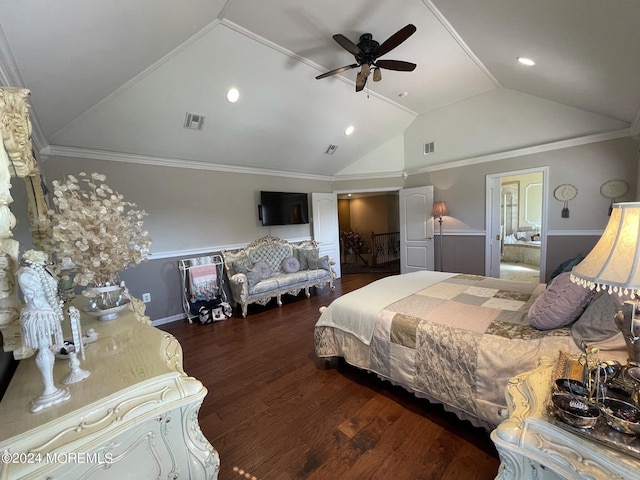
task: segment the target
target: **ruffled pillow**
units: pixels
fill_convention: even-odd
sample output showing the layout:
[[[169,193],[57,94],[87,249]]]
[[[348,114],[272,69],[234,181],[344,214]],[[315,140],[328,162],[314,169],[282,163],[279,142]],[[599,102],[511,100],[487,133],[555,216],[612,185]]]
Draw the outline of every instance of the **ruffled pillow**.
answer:
[[[300,262],[294,257],[286,257],[282,262],[282,268],[285,273],[294,273],[299,271],[300,269]]]
[[[574,322],[584,311],[594,294],[594,292],[570,281],[570,272],[559,274],[542,294],[537,298],[529,310],[528,315],[531,326],[540,330],[546,330],[564,327]]]

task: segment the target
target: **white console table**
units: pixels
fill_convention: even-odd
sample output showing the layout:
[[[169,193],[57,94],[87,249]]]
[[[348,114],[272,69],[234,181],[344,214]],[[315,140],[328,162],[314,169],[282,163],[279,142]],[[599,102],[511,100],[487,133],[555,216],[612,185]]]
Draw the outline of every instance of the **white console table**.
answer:
[[[498,451],[501,461],[500,469],[496,478],[501,480],[524,479],[556,480],[561,479],[630,479],[638,479],[640,475],[640,460],[594,441],[583,438],[553,424],[547,417],[545,403],[550,393],[551,383],[555,363],[545,358],[537,369],[517,376],[510,380],[506,393],[509,417],[491,433],[491,437]]]
[[[92,327],[98,334],[98,340],[88,345],[82,367],[92,374],[84,380],[69,386],[72,399],[36,413],[30,413],[30,402],[43,391],[42,379],[33,356],[21,361],[0,404],[0,479],[159,479],[217,479],[219,467],[218,454],[201,432],[198,422],[198,411],[207,391],[200,381],[186,375],[182,368],[182,348],[173,336],[147,324],[147,318],[129,308],[115,320],[103,322],[82,314],[82,327],[85,332]],[[69,361],[56,359],[54,376],[57,386],[69,373]]]

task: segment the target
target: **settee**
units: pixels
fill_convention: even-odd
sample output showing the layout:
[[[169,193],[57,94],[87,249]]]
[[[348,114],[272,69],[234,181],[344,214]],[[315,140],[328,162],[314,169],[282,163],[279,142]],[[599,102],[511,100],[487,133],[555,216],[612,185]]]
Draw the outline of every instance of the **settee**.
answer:
[[[298,295],[303,288],[306,296],[310,296],[310,287],[316,286],[321,288],[328,284],[333,291],[333,283],[336,274],[332,266],[336,262],[327,256],[319,257],[318,244],[314,240],[292,243],[276,237],[265,236],[240,249],[234,250],[226,250],[221,252],[230,290],[234,304],[241,304],[242,316],[246,317],[248,304],[255,303],[266,305],[273,297],[277,299],[278,306],[282,305],[282,294]]]

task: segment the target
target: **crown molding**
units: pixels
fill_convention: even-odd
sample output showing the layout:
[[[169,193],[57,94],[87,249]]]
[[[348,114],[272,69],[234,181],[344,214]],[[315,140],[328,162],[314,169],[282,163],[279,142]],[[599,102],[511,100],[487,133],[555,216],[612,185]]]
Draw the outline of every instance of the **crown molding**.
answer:
[[[246,174],[303,179],[308,180],[331,181],[331,176],[308,174],[296,172],[264,169],[238,166],[159,157],[113,152],[52,145],[40,151],[41,155],[91,159],[108,161],[180,168]]]
[[[379,179],[390,178],[403,177],[405,172],[403,171],[394,171],[390,172],[373,173],[365,174],[358,174],[336,175],[332,176],[330,180],[334,181],[361,180]]]
[[[408,175],[413,175],[473,165],[512,158],[540,153],[605,141],[620,138],[631,137],[631,132],[629,128],[574,138],[519,149],[509,150],[503,152],[453,161],[407,171]]]

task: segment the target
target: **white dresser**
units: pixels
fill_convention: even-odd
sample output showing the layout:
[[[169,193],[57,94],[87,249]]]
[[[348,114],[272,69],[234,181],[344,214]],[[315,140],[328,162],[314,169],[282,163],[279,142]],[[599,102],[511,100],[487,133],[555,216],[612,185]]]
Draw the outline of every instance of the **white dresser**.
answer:
[[[102,322],[82,314],[82,327],[85,332],[92,327],[98,334],[98,340],[86,347],[86,359],[81,366],[92,373],[87,379],[69,386],[72,399],[36,413],[30,413],[30,401],[42,393],[43,384],[33,356],[21,361],[0,404],[0,480],[27,479],[217,479],[219,467],[219,455],[201,432],[198,422],[198,411],[207,391],[200,381],[185,374],[182,368],[182,348],[173,336],[147,324],[148,318],[129,309],[113,321]],[[69,374],[68,360],[56,359],[54,376],[57,386]]]
[[[537,369],[517,376],[510,380],[506,394],[510,417],[502,423],[490,434],[500,456],[501,465],[496,478],[501,480],[524,479],[556,480],[561,479],[623,479],[634,480],[640,478],[640,460],[596,442],[577,435],[550,422],[546,414],[546,401],[549,397],[555,363],[543,360]]]

